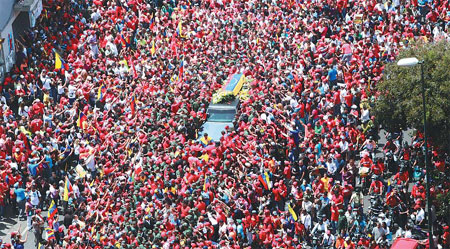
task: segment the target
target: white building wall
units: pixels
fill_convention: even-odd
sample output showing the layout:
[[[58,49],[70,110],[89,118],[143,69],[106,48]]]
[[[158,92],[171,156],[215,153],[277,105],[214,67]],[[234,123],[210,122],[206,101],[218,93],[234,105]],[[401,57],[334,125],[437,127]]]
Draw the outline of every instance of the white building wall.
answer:
[[[10,19],[8,23],[2,31],[0,36],[5,39],[5,40],[2,47],[3,50],[4,60],[5,65],[4,66],[6,72],[9,72],[14,64],[15,60],[15,43],[12,25],[15,19],[20,12],[14,12],[13,16]]]

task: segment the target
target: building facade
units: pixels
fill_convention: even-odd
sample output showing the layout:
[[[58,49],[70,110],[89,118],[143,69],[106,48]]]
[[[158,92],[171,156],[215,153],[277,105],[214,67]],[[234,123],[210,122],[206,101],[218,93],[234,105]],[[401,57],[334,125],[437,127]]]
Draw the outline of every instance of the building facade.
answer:
[[[0,8],[0,80],[3,81],[5,73],[9,72],[15,63],[16,55],[16,44],[15,39],[22,35],[27,30],[35,26],[37,20],[43,9],[42,0],[1,0],[2,4],[2,8]]]

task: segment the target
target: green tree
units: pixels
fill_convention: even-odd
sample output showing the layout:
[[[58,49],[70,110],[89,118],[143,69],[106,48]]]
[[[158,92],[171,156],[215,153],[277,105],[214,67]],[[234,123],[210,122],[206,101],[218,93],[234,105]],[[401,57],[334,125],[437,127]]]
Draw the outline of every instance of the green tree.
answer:
[[[450,216],[448,215],[450,212],[450,192],[443,192],[445,193],[441,193],[436,196],[436,201],[435,205],[436,209],[436,215],[439,220],[446,221],[447,225],[450,221]]]
[[[450,44],[445,42],[439,42],[435,43],[417,43],[413,45],[408,49],[401,51],[398,58],[414,57],[424,61],[424,72],[426,92],[427,122],[427,132],[432,144],[439,147],[443,151],[450,152]],[[383,81],[377,85],[377,89],[380,94],[375,105],[375,114],[380,124],[388,130],[395,131],[412,127],[423,132],[423,120],[421,76],[420,65],[408,68],[400,67],[395,63],[389,63],[385,68]]]

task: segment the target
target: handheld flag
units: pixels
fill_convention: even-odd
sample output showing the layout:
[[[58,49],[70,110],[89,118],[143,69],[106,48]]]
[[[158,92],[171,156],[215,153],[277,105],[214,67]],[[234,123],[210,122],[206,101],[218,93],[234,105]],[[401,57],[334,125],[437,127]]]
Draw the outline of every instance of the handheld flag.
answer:
[[[292,208],[290,204],[288,204],[288,208],[289,212],[292,216],[292,218],[295,220],[293,221],[297,221],[298,218],[296,213],[295,212]]]
[[[56,239],[54,232],[54,230],[50,228],[45,228],[47,236],[47,239],[48,241]]]
[[[104,93],[106,90],[106,86],[103,84],[99,87],[98,92],[97,100],[101,101],[101,99],[102,101],[104,97]]]
[[[180,20],[178,24],[177,31],[177,33],[180,38],[184,38],[186,36],[183,36],[182,31],[182,21]]]
[[[267,172],[264,173],[266,183],[268,187],[268,189],[271,189],[271,184],[269,176]]]
[[[261,183],[266,190],[268,190],[268,186],[266,182],[263,177],[263,175],[259,175],[258,178]]]
[[[64,188],[63,200],[66,201],[68,201],[69,197],[69,192],[73,191],[72,186],[67,176],[66,176]]]
[[[387,185],[388,185],[387,190],[387,194],[389,194],[390,193],[392,189],[391,185],[391,181],[389,178]]]
[[[131,45],[130,38],[128,37],[125,38],[123,34],[121,34],[121,38],[120,36],[123,45],[127,47],[129,47]]]
[[[80,112],[79,117],[77,122],[77,126],[81,128],[82,129],[88,128],[87,127],[87,119],[86,115],[82,112]]]
[[[59,69],[63,68],[67,70],[68,70],[68,66],[58,53],[55,51],[54,50],[55,56],[55,69]]]
[[[135,97],[133,94],[131,101],[130,106],[132,114],[133,116],[135,113],[136,105],[135,101]]]
[[[58,211],[54,201],[53,199],[48,209],[48,218],[52,218],[56,215]]]
[[[205,178],[203,187],[203,191],[206,191],[207,187],[207,183],[209,186],[209,180],[207,175],[205,175]]]
[[[153,57],[155,53],[156,53],[155,42],[153,39],[152,42],[151,54]]]

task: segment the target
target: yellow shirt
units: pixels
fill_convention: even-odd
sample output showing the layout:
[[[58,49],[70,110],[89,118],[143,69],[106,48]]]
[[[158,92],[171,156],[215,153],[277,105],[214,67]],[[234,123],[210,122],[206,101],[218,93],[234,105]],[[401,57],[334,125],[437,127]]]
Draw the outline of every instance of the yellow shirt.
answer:
[[[43,102],[45,103],[49,102],[49,98],[50,98],[49,94],[44,94],[43,98]]]
[[[326,177],[324,177],[320,179],[324,186],[324,189],[327,193],[328,191],[330,178],[325,176]]]

